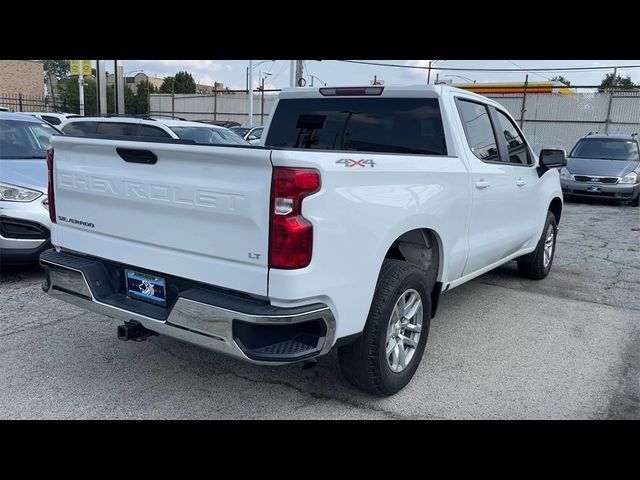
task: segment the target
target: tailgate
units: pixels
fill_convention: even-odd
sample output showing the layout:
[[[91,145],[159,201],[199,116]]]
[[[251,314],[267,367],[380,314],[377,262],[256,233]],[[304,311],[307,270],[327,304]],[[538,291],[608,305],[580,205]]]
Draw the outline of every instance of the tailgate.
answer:
[[[261,149],[57,136],[53,138],[56,213],[58,220],[52,231],[52,243],[57,246],[161,273],[169,274],[227,288],[267,296],[270,183],[272,172],[269,150]],[[150,151],[157,157],[156,163],[136,163],[147,156]],[[125,161],[117,149],[130,161]]]

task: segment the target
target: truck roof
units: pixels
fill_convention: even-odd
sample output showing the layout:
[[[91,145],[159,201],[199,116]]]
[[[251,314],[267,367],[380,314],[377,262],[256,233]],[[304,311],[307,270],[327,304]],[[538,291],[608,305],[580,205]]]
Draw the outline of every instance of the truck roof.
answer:
[[[456,92],[464,94],[468,97],[475,97],[480,101],[496,106],[500,105],[490,98],[462,89],[447,85],[394,85],[380,86],[365,85],[363,86],[329,86],[317,88],[284,88],[280,93],[280,99],[307,98],[329,98],[333,95],[322,94],[321,91],[326,91],[335,89],[347,91],[352,90],[372,89],[372,91],[382,89],[381,94],[367,94],[358,93],[351,95],[345,93],[335,96],[356,96],[389,97],[410,97],[421,98],[423,97],[430,98],[442,96],[446,92]]]

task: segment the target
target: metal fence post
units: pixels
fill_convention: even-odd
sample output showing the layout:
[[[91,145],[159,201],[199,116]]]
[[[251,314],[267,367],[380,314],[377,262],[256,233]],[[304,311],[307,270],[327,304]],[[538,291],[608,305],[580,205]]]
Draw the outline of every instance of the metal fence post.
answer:
[[[23,110],[23,97],[21,93],[18,94],[19,111],[22,112]]]
[[[522,131],[524,124],[524,117],[526,110],[526,100],[527,96],[528,80],[528,73],[525,78],[523,94],[523,98],[521,110],[520,115],[520,127]]]
[[[261,97],[261,126],[265,125],[264,124],[264,79],[262,80]]]
[[[618,68],[614,68],[613,72],[613,76],[611,89],[609,99],[607,110],[607,115],[605,121],[605,132],[603,133],[608,133],[610,121],[614,91],[616,85],[617,69]]]
[[[214,112],[213,110],[214,121],[217,120],[217,90],[214,85]]]

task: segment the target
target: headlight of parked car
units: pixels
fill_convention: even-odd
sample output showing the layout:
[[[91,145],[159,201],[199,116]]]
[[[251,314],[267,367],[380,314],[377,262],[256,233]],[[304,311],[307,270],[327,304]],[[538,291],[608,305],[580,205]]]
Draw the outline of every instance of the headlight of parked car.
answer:
[[[30,202],[43,195],[41,192],[30,189],[23,187],[13,185],[0,182],[0,200],[18,202]]]
[[[560,178],[564,180],[574,180],[574,176],[570,173],[566,167],[564,167],[560,169]]]
[[[619,180],[618,184],[633,184],[637,183],[638,179],[638,174],[635,172],[631,172]]]

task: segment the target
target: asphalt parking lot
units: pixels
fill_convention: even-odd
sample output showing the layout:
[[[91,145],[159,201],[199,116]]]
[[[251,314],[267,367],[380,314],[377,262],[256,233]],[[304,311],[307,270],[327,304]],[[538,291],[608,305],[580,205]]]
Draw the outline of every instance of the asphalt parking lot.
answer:
[[[302,418],[325,419],[413,419],[523,419],[640,419],[640,209],[627,206],[568,202],[563,211],[554,266],[548,279],[538,282],[519,278],[514,262],[443,295],[437,317],[433,321],[424,359],[409,387],[391,398],[379,399],[352,389],[340,374],[335,352],[321,359],[317,367],[303,371],[300,366],[256,367],[161,336],[142,342],[121,342],[115,337],[118,322],[47,297],[39,288],[43,275],[38,268],[2,269],[0,284],[0,419],[139,419],[285,419]]]

